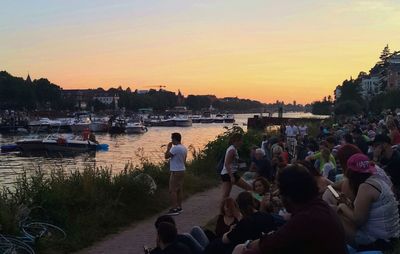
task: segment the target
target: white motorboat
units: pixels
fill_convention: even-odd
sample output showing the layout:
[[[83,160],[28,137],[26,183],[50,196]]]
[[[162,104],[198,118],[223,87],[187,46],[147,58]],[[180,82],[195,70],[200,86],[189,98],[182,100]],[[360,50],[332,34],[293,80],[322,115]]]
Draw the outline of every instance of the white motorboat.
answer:
[[[211,113],[209,112],[204,112],[200,118],[200,123],[213,123],[214,120],[213,119],[211,116]]]
[[[103,118],[96,119],[98,118],[94,118],[93,120],[92,118],[90,125],[89,123],[89,127],[90,131],[95,132],[107,132],[109,127],[108,121],[109,120],[105,118],[101,119]]]
[[[116,116],[118,117],[114,117],[109,120],[110,123],[108,131],[111,134],[120,134],[125,133],[126,124],[127,124],[125,117],[121,116]]]
[[[91,121],[89,117],[83,117],[85,118],[80,118],[75,120],[71,125],[71,129],[73,133],[78,133],[82,132],[87,129],[90,129]]]
[[[224,122],[227,123],[234,123],[235,121],[234,115],[232,114],[226,114],[224,117]]]
[[[174,120],[175,126],[180,127],[191,127],[192,125],[192,119],[187,117],[181,116],[177,116],[179,117],[174,117],[173,120]]]
[[[125,128],[125,132],[128,134],[141,134],[147,132],[147,127],[144,126],[143,123],[139,122],[128,122]]]
[[[24,152],[37,151],[41,151],[45,150],[45,148],[43,142],[43,138],[39,138],[38,136],[30,136],[23,139],[17,141],[16,143],[19,149]]]
[[[81,152],[96,151],[96,149],[98,144],[94,142],[87,140],[83,140],[81,136],[54,135],[49,135],[49,136],[45,138],[42,142],[46,151],[51,152]]]
[[[213,117],[213,122],[216,123],[223,123],[224,121],[224,115],[220,114],[216,114],[214,118]]]
[[[49,131],[53,128],[56,128],[61,125],[61,121],[53,120],[48,119],[50,118],[41,118],[38,120],[29,122],[29,124],[28,125],[30,130],[34,132],[51,132]]]
[[[201,115],[193,115],[191,116],[192,122],[193,123],[200,123]]]

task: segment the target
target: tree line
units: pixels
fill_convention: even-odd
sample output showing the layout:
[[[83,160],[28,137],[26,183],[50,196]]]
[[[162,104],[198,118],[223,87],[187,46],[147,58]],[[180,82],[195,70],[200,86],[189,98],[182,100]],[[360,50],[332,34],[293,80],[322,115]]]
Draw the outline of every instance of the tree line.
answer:
[[[369,75],[365,72],[361,71],[356,79],[351,78],[348,80],[344,80],[340,86],[340,90],[341,96],[334,101],[329,97],[312,103],[312,113],[316,114],[327,115],[333,113],[336,115],[353,115],[362,113],[369,114],[378,114],[387,109],[394,110],[400,107],[400,90],[396,89],[391,90],[387,89],[388,83],[386,78],[388,73],[389,62],[388,60],[394,55],[399,53],[395,51],[396,52],[391,53],[387,44],[386,46],[382,51],[379,57],[379,61],[369,71],[370,75],[381,77],[381,82],[379,88],[378,88],[372,92],[368,91],[366,98],[361,95],[362,90],[362,79]]]
[[[265,104],[254,100],[235,98],[218,98],[214,95],[188,95],[186,98],[179,94],[161,89],[157,90],[152,89],[145,93],[140,93],[136,90],[132,92],[130,88],[124,89],[120,87],[104,90],[103,88],[93,89],[94,94],[98,93],[100,94],[105,93],[119,96],[118,107],[130,110],[137,110],[141,108],[152,108],[155,110],[164,110],[172,108],[176,106],[183,106],[196,111],[210,108],[210,106],[218,110],[227,111],[244,111],[259,110],[265,107]],[[29,110],[78,110],[77,105],[77,98],[64,96],[62,88],[46,79],[42,78],[31,81],[30,79],[25,80],[20,77],[15,77],[5,71],[0,71],[0,109]],[[114,105],[106,105],[92,98],[88,103],[87,108],[97,110],[113,109]]]

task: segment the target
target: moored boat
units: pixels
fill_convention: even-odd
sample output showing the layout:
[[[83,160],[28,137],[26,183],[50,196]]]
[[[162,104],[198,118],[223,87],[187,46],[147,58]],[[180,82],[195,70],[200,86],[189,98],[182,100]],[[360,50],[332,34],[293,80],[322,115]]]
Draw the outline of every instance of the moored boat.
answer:
[[[192,115],[191,120],[192,118],[192,123],[200,123],[200,121],[201,115]]]
[[[84,117],[86,118],[79,118],[74,121],[71,125],[71,129],[73,133],[78,133],[82,132],[86,129],[91,129],[89,128],[92,122],[91,121],[89,117]]]
[[[49,133],[51,130],[52,126],[59,125],[60,123],[59,121],[55,121],[51,120],[48,118],[41,118],[38,120],[30,121],[28,125],[29,126],[29,130],[32,132],[38,133],[39,132],[44,132]]]
[[[235,121],[234,115],[232,114],[226,114],[224,118],[224,122],[227,123],[234,123]]]
[[[117,117],[112,118],[109,120],[110,124],[108,132],[111,134],[118,134],[125,133],[126,125],[126,119],[122,117],[119,116]]]
[[[89,127],[90,131],[95,132],[107,132],[109,127],[107,120],[103,119],[93,119],[90,124]]]
[[[75,136],[69,137],[61,135],[49,135],[49,136],[45,138],[42,142],[45,148],[48,152],[83,152],[96,151],[97,145],[97,143],[88,140],[84,140],[79,136]]]
[[[209,112],[204,112],[200,118],[200,123],[213,123],[214,120],[213,119],[211,116],[211,113]]]
[[[128,134],[141,134],[147,132],[147,127],[146,127],[140,122],[128,122],[126,126],[125,131]]]
[[[224,116],[221,114],[216,114],[214,118],[213,117],[213,122],[216,123],[223,123],[224,121]]]
[[[191,127],[192,125],[192,119],[187,117],[185,117],[179,116],[181,117],[177,117],[173,118],[175,125],[175,126],[182,127]]]
[[[16,143],[19,149],[24,152],[31,151],[44,151],[45,149],[45,147],[42,141],[43,141],[43,139],[38,137],[28,137],[17,141]]]

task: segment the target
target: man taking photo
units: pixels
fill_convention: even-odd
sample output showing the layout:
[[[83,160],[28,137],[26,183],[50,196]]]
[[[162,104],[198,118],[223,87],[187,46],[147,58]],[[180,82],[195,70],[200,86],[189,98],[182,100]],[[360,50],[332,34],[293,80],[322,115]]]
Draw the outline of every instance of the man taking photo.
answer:
[[[170,171],[169,190],[171,201],[171,208],[168,213],[168,215],[178,215],[182,212],[183,184],[184,178],[185,164],[187,156],[187,148],[181,144],[181,133],[171,133],[171,142],[167,146],[167,150],[165,153],[165,158],[170,160]]]

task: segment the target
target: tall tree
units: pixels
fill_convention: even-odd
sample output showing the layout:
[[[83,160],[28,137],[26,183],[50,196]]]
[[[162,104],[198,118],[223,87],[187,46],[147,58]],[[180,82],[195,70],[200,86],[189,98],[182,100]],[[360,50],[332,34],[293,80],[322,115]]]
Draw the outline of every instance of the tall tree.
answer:
[[[386,62],[386,61],[389,57],[391,54],[390,50],[388,45],[386,45],[382,51],[380,57],[380,58],[382,62]]]

